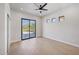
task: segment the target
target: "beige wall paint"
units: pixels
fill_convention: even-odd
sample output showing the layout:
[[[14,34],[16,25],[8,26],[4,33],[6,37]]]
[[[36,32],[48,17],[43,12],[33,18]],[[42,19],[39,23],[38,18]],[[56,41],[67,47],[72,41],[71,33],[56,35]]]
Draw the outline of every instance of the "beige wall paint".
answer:
[[[41,21],[40,17],[35,16],[25,13],[13,10],[11,10],[11,42],[13,42],[21,40],[21,18],[32,19],[32,20],[36,20],[36,37],[42,36],[41,35],[41,30],[42,32],[41,27]]]
[[[43,36],[47,38],[54,39],[58,41],[61,41],[75,46],[79,47],[79,6],[78,5],[74,5],[72,6],[64,8],[66,9],[60,10],[59,11],[54,13],[53,15],[53,13],[50,15],[44,17],[43,24]],[[52,22],[46,23],[46,19],[55,18],[59,19],[58,18],[59,16],[63,16],[64,14],[65,18],[64,22],[58,23],[50,23]]]

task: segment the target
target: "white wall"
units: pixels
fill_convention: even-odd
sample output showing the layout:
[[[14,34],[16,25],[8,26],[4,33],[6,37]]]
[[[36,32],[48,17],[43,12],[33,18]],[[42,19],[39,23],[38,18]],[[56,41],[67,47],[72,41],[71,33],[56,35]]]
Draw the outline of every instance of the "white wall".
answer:
[[[11,20],[10,17],[11,17],[10,12],[10,7],[8,3],[5,3],[5,54],[7,54],[9,50],[10,44],[10,24],[11,26],[10,21]]]
[[[36,37],[42,36],[41,35],[41,30],[42,32],[41,27],[41,19],[38,17],[25,13],[13,10],[11,10],[11,42],[13,42],[21,40],[21,18],[31,19],[36,20]]]
[[[4,14],[5,16],[4,11],[4,4],[0,4],[0,54],[4,54],[5,52],[5,17]]]
[[[1,3],[0,6],[0,54],[2,55],[7,54],[7,41],[8,37],[7,39],[7,32],[8,34],[7,29],[7,13],[10,13],[9,10],[10,12],[9,8],[9,4],[7,4]]]
[[[54,15],[52,12],[52,14],[45,17],[44,16],[43,25],[43,36],[47,38],[54,39],[58,41],[64,42],[75,46],[79,47],[79,6],[77,5],[78,6],[75,5],[70,7],[69,7],[62,10],[58,10],[60,11],[54,13]],[[55,18],[59,19],[58,18],[59,16],[63,16],[64,14],[65,18],[64,22],[60,23],[52,23],[50,22],[51,23],[46,23],[46,19]]]

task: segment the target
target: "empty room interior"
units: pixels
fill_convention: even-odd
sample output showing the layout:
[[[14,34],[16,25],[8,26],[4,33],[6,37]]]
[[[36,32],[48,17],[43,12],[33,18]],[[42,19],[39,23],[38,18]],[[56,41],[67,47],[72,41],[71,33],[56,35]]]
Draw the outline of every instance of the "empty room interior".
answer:
[[[79,3],[0,3],[0,55],[79,55]]]

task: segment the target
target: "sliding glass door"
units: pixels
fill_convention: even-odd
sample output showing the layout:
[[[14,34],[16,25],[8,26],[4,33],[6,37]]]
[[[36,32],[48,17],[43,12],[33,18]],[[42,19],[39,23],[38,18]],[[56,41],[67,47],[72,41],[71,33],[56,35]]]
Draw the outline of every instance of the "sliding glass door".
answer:
[[[22,19],[22,27],[21,25],[22,32],[22,36],[21,34],[22,38],[22,39],[26,39],[29,38],[29,20],[27,19],[28,20]]]
[[[36,22],[33,20],[31,20],[30,23],[30,38],[36,37]]]
[[[36,36],[36,21],[34,20],[26,19],[22,18],[21,21],[21,39],[23,40],[33,38],[37,37]]]

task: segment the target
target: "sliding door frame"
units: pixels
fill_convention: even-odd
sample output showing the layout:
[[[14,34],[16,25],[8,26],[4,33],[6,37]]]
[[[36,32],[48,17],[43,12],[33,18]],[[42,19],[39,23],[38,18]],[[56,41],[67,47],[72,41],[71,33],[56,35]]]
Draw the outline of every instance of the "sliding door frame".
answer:
[[[36,38],[36,20],[27,19],[25,18],[21,18],[21,40],[25,40],[33,38]],[[22,31],[22,20],[29,20],[29,38],[22,39],[23,32]],[[30,37],[30,21],[35,21],[35,37]]]

